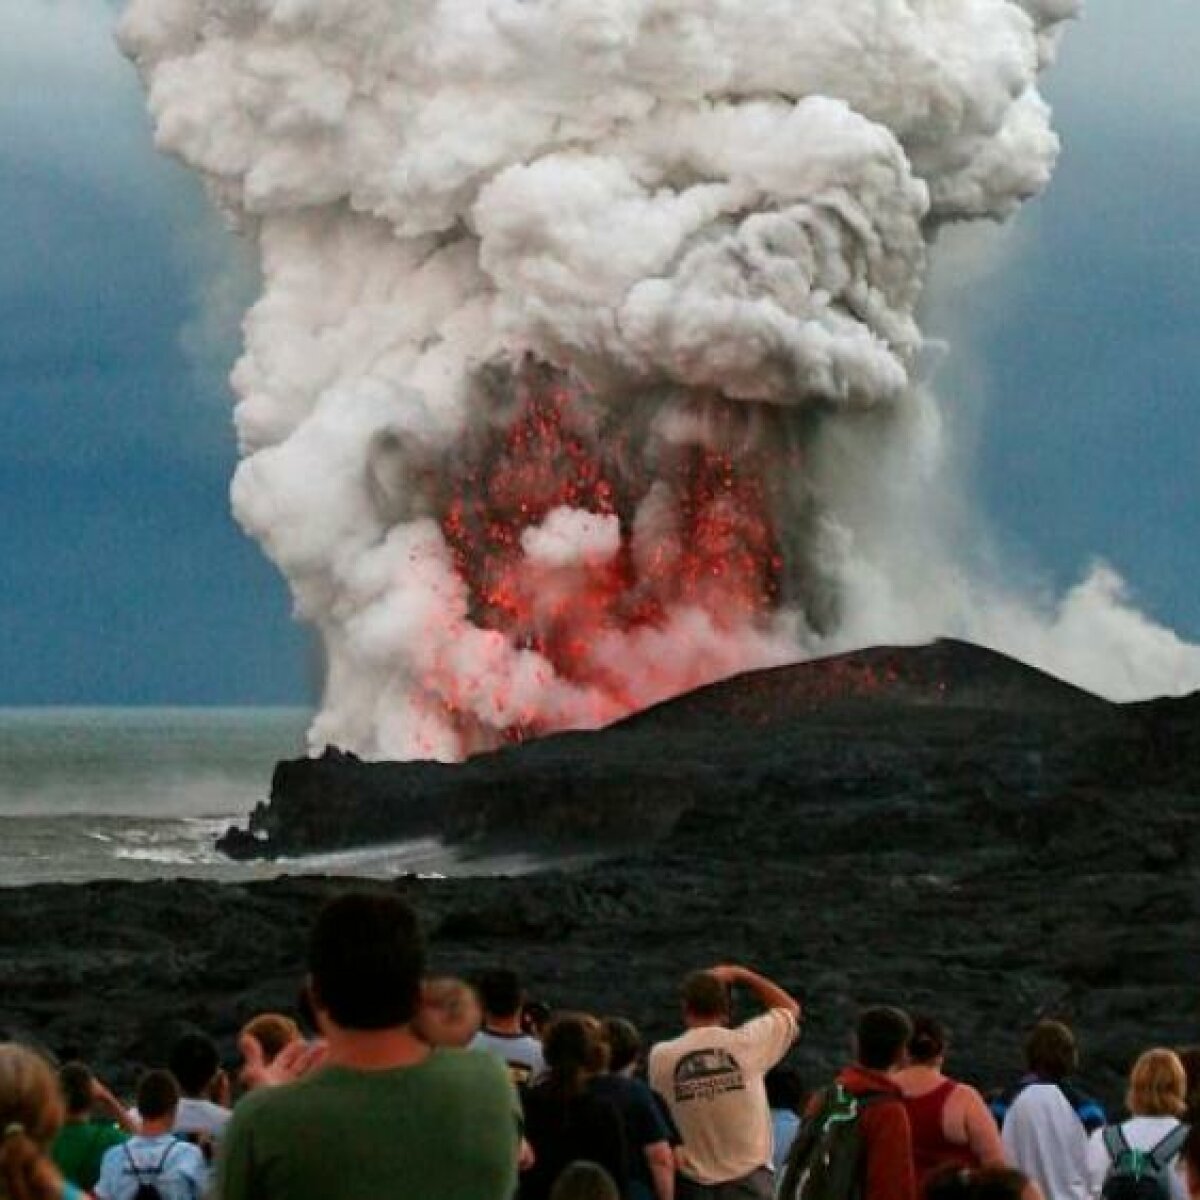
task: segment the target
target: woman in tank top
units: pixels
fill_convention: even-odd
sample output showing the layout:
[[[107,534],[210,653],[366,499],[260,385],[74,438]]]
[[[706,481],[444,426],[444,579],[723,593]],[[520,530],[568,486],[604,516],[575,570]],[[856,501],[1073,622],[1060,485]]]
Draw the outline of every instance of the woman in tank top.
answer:
[[[908,1047],[909,1064],[895,1074],[894,1079],[902,1092],[911,1127],[915,1168],[919,1188],[933,1170],[948,1164],[969,1167],[1006,1165],[1007,1161],[997,1126],[982,1097],[976,1089],[946,1076],[942,1070],[947,1048],[947,1033],[940,1023],[928,1017],[915,1017]]]

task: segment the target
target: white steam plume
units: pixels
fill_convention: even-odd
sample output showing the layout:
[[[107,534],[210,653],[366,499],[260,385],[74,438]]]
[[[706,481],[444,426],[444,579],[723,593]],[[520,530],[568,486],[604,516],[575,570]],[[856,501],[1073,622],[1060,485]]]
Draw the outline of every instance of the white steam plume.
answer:
[[[236,515],[288,577],[300,616],[320,629],[328,659],[327,689],[310,737],[371,756],[456,758],[504,739],[561,727],[593,725],[722,674],[869,641],[955,632],[999,643],[1096,685],[1127,693],[1200,678],[1194,658],[1181,674],[1164,633],[1125,611],[1103,575],[1064,603],[1058,638],[1029,609],[959,578],[934,530],[923,527],[922,483],[939,459],[937,411],[916,373],[923,341],[915,317],[933,234],[946,221],[1005,217],[1047,183],[1058,147],[1035,82],[1077,0],[217,0],[130,0],[119,37],[144,76],[160,147],[202,172],[215,199],[260,250],[264,291],[245,319],[245,351],[234,372],[242,460],[232,487]],[[1163,668],[1131,652],[1118,680],[1086,676],[1093,610],[1108,612],[1113,646],[1156,641]],[[996,632],[994,613],[1018,613]]]

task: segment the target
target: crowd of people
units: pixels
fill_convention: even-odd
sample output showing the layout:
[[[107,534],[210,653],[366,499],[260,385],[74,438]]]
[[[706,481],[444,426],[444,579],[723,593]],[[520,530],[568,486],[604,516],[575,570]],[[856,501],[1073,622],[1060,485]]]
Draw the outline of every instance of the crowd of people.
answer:
[[[645,1049],[638,1030],[622,1017],[551,1011],[528,1000],[513,969],[496,968],[471,981],[428,975],[417,915],[396,895],[349,893],[329,901],[313,924],[302,1023],[284,1014],[262,1013],[240,1030],[238,1069],[223,1070],[216,1044],[199,1032],[180,1037],[167,1061],[141,1074],[131,1104],[122,1103],[81,1061],[58,1065],[32,1046],[0,1042],[0,1200],[376,1200],[740,1200],[1200,1200],[1200,1139],[1188,1119],[1200,1052],[1150,1048],[1131,1065],[1124,1120],[1112,1120],[1072,1079],[1079,1063],[1073,1034],[1059,1021],[1040,1021],[1026,1039],[1024,1076],[991,1099],[945,1072],[948,1036],[938,1021],[886,1006],[867,1007],[856,1020],[853,1060],[808,1094],[787,1061],[804,1019],[799,1002],[775,982],[742,965],[719,965],[692,972],[680,987],[682,1031]],[[746,992],[762,1011],[738,1025],[731,1020],[733,991]]]

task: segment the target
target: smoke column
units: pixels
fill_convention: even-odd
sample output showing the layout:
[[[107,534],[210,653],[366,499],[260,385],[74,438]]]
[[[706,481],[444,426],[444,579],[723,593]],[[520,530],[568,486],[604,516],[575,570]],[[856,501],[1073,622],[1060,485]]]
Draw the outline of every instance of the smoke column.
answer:
[[[214,200],[260,251],[263,292],[244,320],[245,348],[233,374],[241,458],[232,487],[234,513],[288,578],[299,617],[319,629],[327,657],[326,693],[309,737],[372,757],[449,759],[556,728],[597,726],[654,701],[729,673],[871,642],[956,633],[1005,648],[1115,695],[1179,689],[1200,678],[1200,655],[1123,604],[1119,580],[1101,567],[1050,615],[963,572],[926,496],[943,454],[940,411],[924,385],[917,311],[931,244],[947,222],[1006,218],[1047,183],[1059,147],[1035,84],[1078,0],[204,0],[130,0],[119,39],[145,80],[159,146],[203,174]]]

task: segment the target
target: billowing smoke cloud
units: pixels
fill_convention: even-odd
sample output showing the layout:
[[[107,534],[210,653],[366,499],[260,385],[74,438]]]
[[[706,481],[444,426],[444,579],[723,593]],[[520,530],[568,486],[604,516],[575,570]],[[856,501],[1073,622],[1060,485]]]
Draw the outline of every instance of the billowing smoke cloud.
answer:
[[[233,483],[234,512],[290,580],[299,615],[320,630],[329,660],[325,696],[310,736],[373,756],[449,758],[556,727],[591,726],[720,675],[867,642],[955,633],[979,637],[1117,693],[1170,689],[1200,678],[1200,659],[1121,605],[1118,582],[1100,573],[1048,617],[960,575],[922,496],[940,458],[938,411],[920,380],[922,337],[915,319],[931,242],[945,222],[1006,217],[1047,183],[1058,148],[1035,82],[1077,0],[964,0],[952,5],[872,0],[130,0],[119,35],[146,82],[159,145],[203,174],[217,203],[260,249],[264,290],[245,320],[245,351],[234,372],[242,460]],[[1152,640],[1159,656],[1117,651],[1118,675],[1087,676],[1094,612],[1104,611],[1112,649]]]

